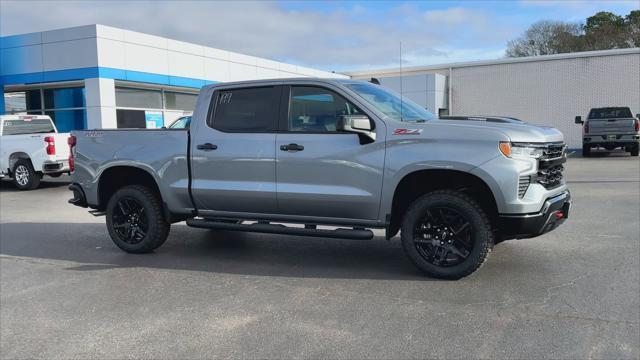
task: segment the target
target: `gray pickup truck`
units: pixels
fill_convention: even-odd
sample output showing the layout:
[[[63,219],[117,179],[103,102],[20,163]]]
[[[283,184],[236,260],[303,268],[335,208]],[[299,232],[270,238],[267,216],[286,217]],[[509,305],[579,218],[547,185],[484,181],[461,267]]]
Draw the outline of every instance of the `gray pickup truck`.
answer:
[[[586,121],[583,121],[581,116],[576,116],[575,123],[583,125],[582,155],[586,157],[590,156],[592,148],[603,148],[610,151],[620,147],[634,156],[638,156],[640,148],[640,113],[634,118],[629,107],[607,107],[605,108],[592,108],[589,113]]]
[[[457,280],[480,268],[495,243],[510,239],[535,237],[554,229],[568,217],[571,197],[562,176],[566,148],[559,130],[517,122],[478,120],[440,120],[419,106],[376,84],[351,80],[289,79],[218,84],[202,88],[188,129],[74,131],[70,140],[71,153],[73,205],[92,208],[95,215],[105,215],[109,234],[117,246],[129,253],[146,253],[164,244],[172,223],[186,220],[188,226],[211,229],[363,240],[373,239],[373,228],[385,229],[388,240],[401,231],[402,247],[411,261],[430,276]]]

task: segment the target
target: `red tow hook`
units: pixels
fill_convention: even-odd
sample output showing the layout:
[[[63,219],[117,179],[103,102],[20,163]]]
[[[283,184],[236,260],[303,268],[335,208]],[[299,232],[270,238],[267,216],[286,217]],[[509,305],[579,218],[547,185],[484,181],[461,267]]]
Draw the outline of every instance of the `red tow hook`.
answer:
[[[559,210],[554,213],[554,214],[557,220],[558,219],[562,219],[564,217],[564,213],[561,211]]]

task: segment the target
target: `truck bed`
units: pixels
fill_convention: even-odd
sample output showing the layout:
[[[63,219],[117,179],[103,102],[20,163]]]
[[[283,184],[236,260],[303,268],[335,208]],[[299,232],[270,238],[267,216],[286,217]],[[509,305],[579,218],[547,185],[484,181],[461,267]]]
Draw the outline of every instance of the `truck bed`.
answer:
[[[120,166],[133,166],[145,171],[154,177],[165,203],[173,213],[189,213],[193,208],[189,195],[189,173],[188,154],[189,134],[187,129],[119,129],[117,130],[101,130],[73,131],[72,133],[76,138],[74,179],[80,184],[85,191],[88,204],[98,204],[99,184],[94,183],[105,170]]]

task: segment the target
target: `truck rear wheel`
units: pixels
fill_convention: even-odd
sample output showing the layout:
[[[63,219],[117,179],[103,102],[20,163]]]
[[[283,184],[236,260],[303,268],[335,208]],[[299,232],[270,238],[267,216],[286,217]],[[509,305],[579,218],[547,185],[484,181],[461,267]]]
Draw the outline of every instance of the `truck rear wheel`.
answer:
[[[23,159],[16,162],[12,171],[13,180],[16,187],[20,190],[31,190],[36,189],[39,185],[42,177],[40,173],[36,172],[30,160]]]
[[[582,148],[582,156],[585,157],[589,157],[591,154],[591,147],[588,145],[583,145]]]
[[[163,215],[162,203],[157,195],[146,187],[138,185],[130,185],[120,189],[112,195],[107,205],[106,220],[108,231],[114,243],[121,249],[129,253],[148,253],[159,247],[165,242],[170,230],[170,225],[165,219]]]
[[[478,269],[485,261],[494,243],[493,231],[488,217],[476,201],[461,192],[448,190],[429,193],[415,200],[406,213],[401,228],[401,238],[403,249],[413,264],[428,275],[433,277],[447,279],[458,279],[469,275]]]
[[[631,150],[630,152],[631,156],[639,156],[640,148],[640,144],[636,144]]]

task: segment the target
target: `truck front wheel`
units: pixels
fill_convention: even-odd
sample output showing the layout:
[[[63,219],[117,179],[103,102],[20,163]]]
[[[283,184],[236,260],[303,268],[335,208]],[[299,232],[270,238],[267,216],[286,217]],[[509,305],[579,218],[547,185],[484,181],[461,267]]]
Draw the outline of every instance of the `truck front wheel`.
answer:
[[[107,205],[106,218],[108,231],[114,243],[121,249],[129,253],[148,253],[159,247],[165,242],[170,230],[170,225],[164,218],[160,198],[152,191],[146,187],[138,185],[130,185],[120,189],[112,195]]]
[[[475,200],[461,192],[448,190],[429,193],[415,200],[409,208],[404,217],[401,229],[401,238],[403,249],[413,264],[428,275],[433,277],[447,279],[458,279],[469,275],[475,271],[483,264],[492,248],[494,241],[493,231],[489,219],[483,210]]]

